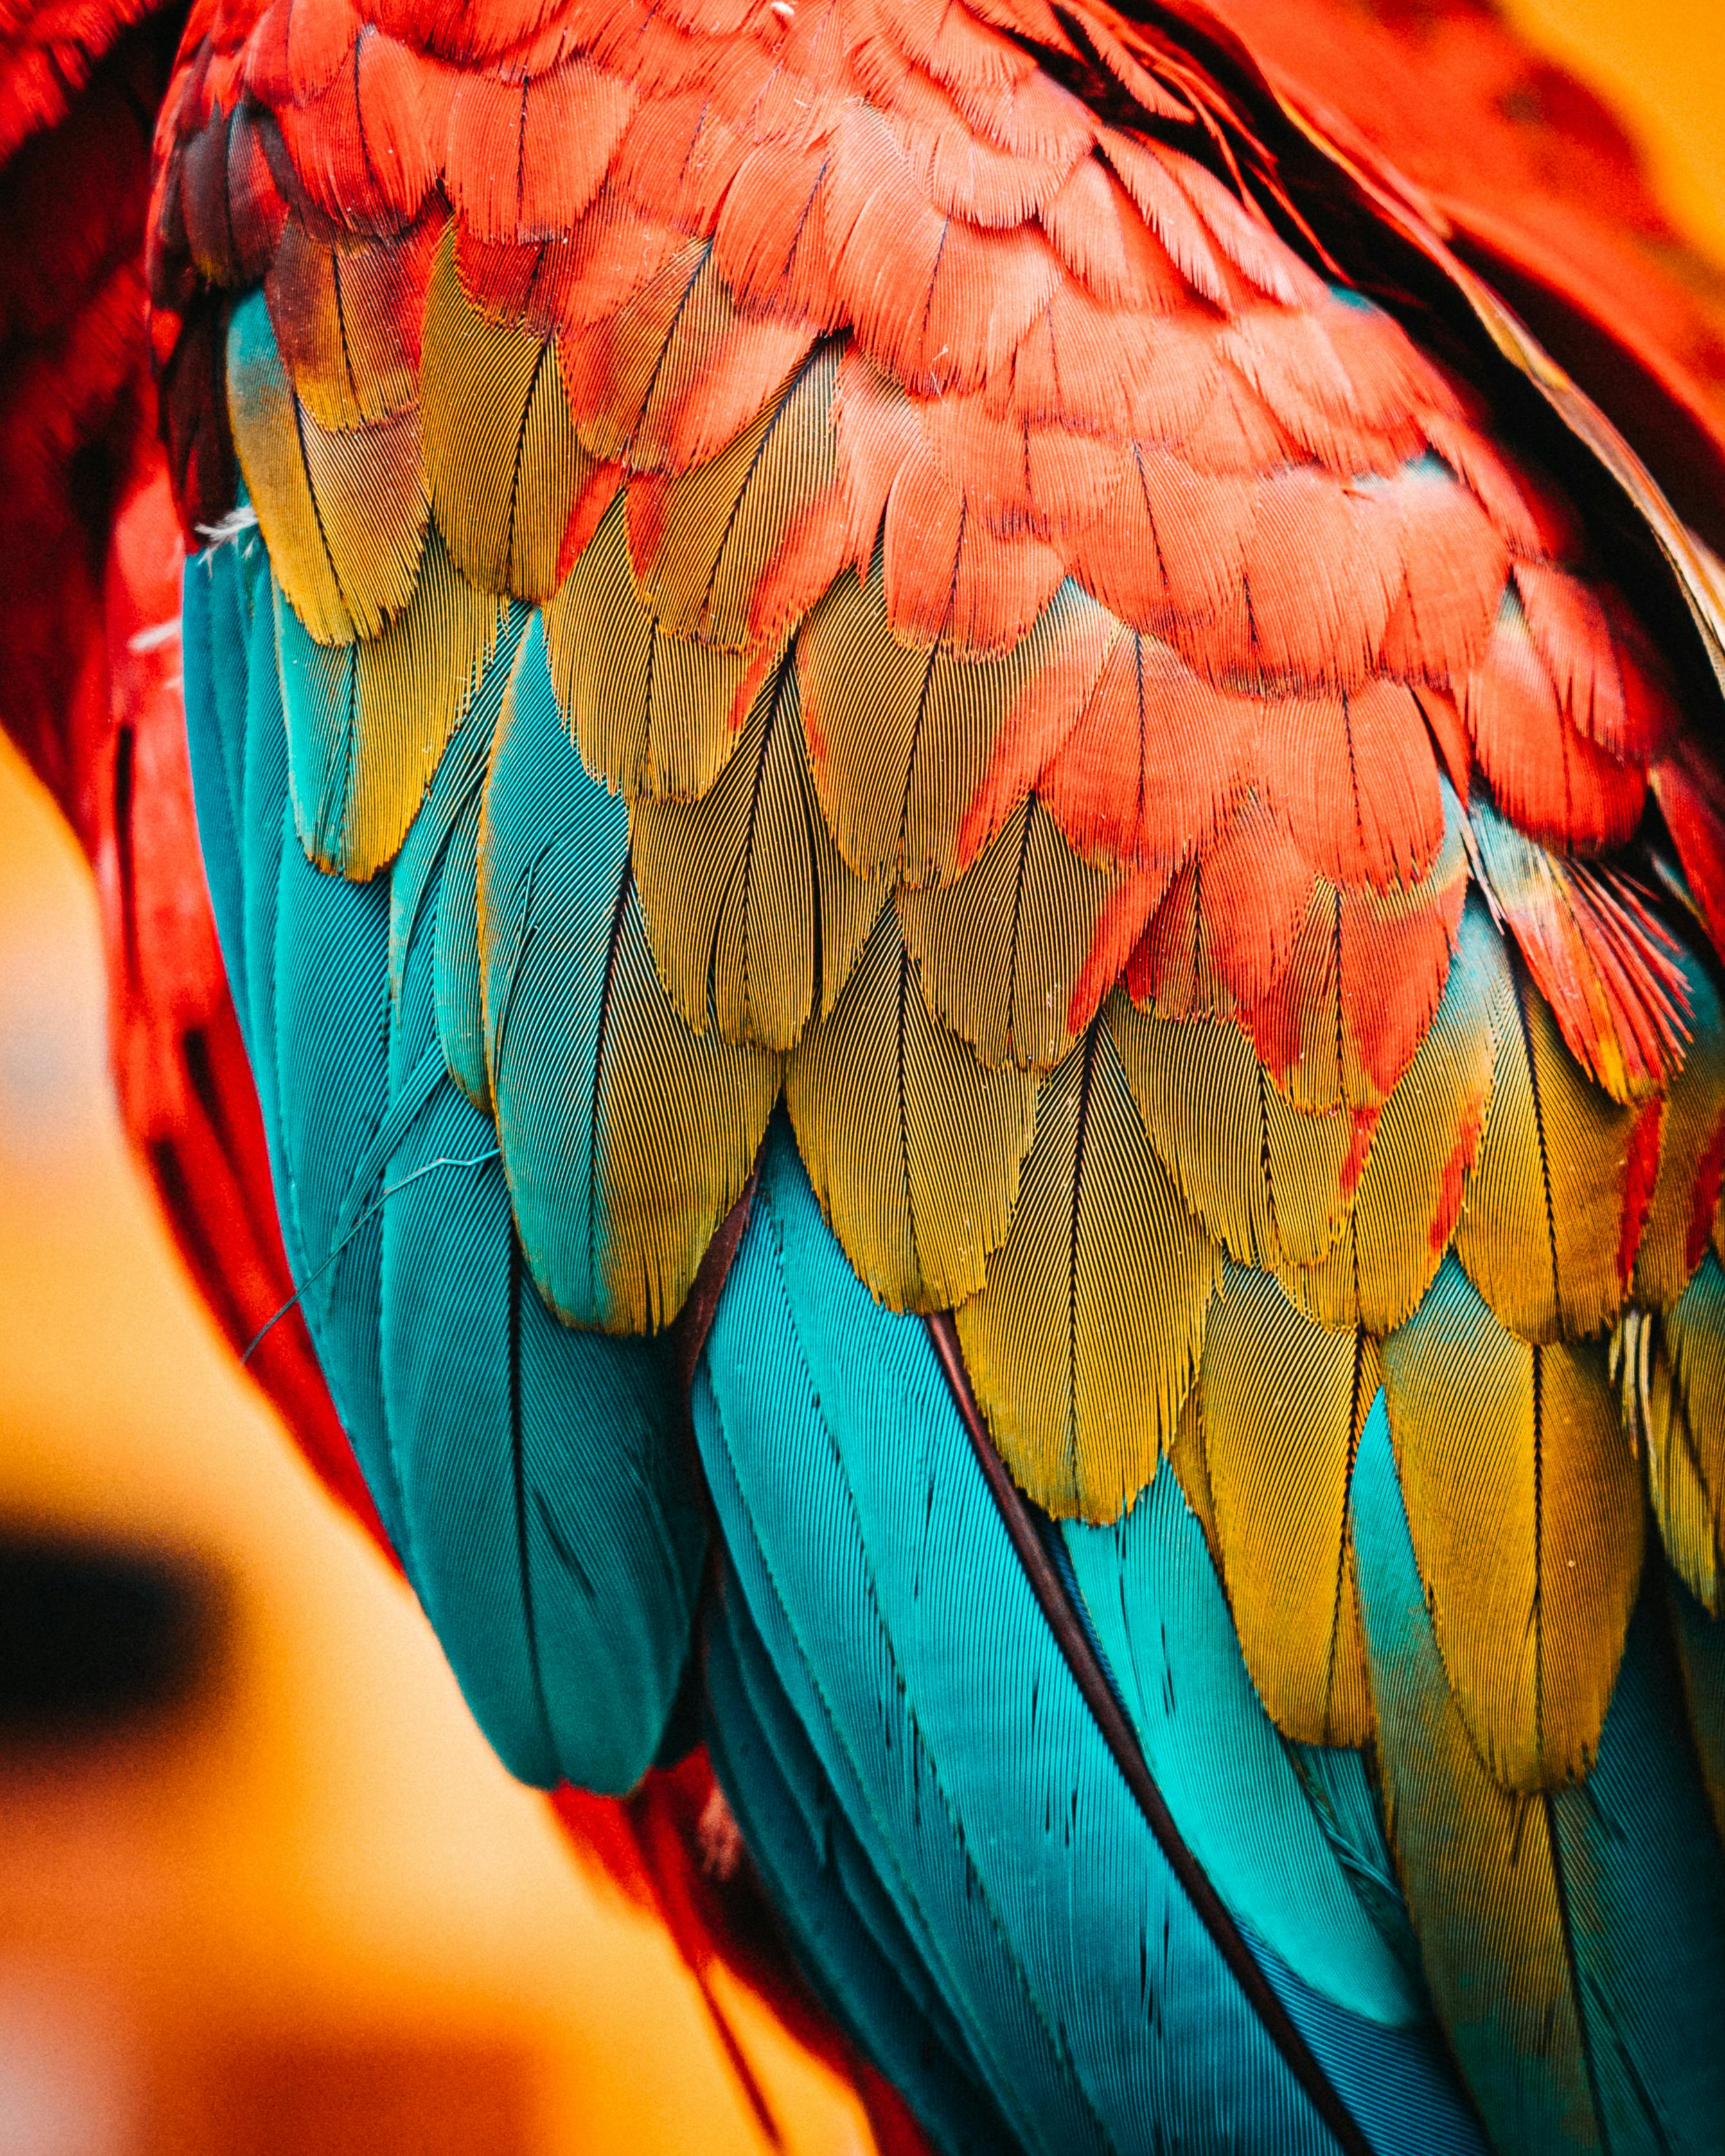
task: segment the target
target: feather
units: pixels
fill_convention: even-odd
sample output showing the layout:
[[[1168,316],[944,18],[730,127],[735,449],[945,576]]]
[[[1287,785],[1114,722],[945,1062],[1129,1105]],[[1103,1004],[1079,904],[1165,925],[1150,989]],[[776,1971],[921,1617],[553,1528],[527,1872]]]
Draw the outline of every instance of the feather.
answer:
[[[779,557],[797,524],[838,474],[831,415],[839,371],[839,347],[829,342],[817,347],[773,403],[716,457],[670,481],[664,490],[653,544],[636,553],[634,566],[641,593],[661,630],[740,652],[755,644],[755,608],[763,578]]]
[[[1230,1016],[1263,998],[1286,970],[1316,899],[1313,875],[1284,829],[1255,796],[1247,795],[1225,829],[1175,877],[1128,961],[1126,985],[1134,1001],[1171,1019]]]
[[[576,440],[553,341],[528,329],[489,321],[461,289],[452,231],[439,244],[427,293],[423,351],[422,400],[425,469],[434,514],[458,567],[480,589],[532,599],[547,598],[557,588],[564,530],[592,463]]]
[[[1302,1983],[1378,2029],[1414,2027],[1424,2017],[1424,2003],[1363,1909],[1250,1683],[1199,1526],[1173,1477],[1159,1476],[1122,1520],[1107,1527],[1067,1522],[1060,1532],[1076,1590],[1150,1770],[1192,1852],[1251,1939],[1276,1955]]]
[[[1076,855],[1042,805],[1032,796],[1019,806],[983,854],[952,885],[900,892],[897,905],[906,945],[916,961],[924,991],[935,1013],[992,1068],[1014,1061],[1022,1067],[1046,1070],[1060,1060],[1073,1043],[1070,1016],[1078,983],[1110,890],[1110,876]]]
[[[1618,761],[1579,731],[1559,704],[1558,692],[1533,644],[1527,619],[1513,593],[1506,596],[1484,657],[1463,685],[1461,703],[1478,758],[1501,808],[1528,836],[1558,848],[1596,849],[1622,844],[1634,834],[1644,805],[1647,782],[1641,766]]]
[[[1641,1103],[1662,1086],[1681,1057],[1686,1034],[1686,985],[1671,939],[1627,879],[1547,853],[1481,801],[1469,810],[1469,825],[1478,875],[1497,911],[1509,922],[1525,963],[1576,1059],[1592,1078],[1620,1104]]]
[[[403,234],[381,242],[350,240],[339,247],[313,237],[298,218],[286,222],[263,286],[280,353],[296,395],[316,425],[331,432],[374,425],[406,411],[418,402],[422,327],[426,289],[443,220],[432,213]]]
[[[1382,893],[1316,881],[1286,963],[1241,1016],[1268,1070],[1298,1107],[1321,1110],[1344,1102],[1355,1109],[1379,1107],[1400,1081],[1426,1032],[1446,981],[1468,886],[1458,806],[1449,798],[1447,840],[1422,882]]]
[[[1611,754],[1622,757],[1628,746],[1629,722],[1623,683],[1607,614],[1597,593],[1579,579],[1546,562],[1517,562],[1514,572],[1516,588],[1532,640],[1551,679],[1560,706],[1580,731]]]
[[[1143,2155],[1199,2120],[1204,2148],[1268,2147],[1317,2156],[1324,2135],[1183,1897],[1096,1728],[1019,1566],[922,1326],[875,1306],[828,1233],[784,1133],[769,1139],[752,1219],[727,1282],[693,1395],[696,1432],[739,1593],[841,1809],[923,1958],[938,1969],[949,2011],[1010,2131],[1026,2144]]]
[[[1019,1200],[1021,1164],[1035,1134],[1039,1075],[1009,1063],[989,1070],[928,1010],[893,906],[885,906],[834,1008],[812,1023],[786,1068],[786,1099],[797,1139],[824,1213],[870,1291],[891,1308],[930,1311],[955,1307],[983,1287],[985,1261],[1004,1239]]]
[[[1383,1342],[1384,1389],[1409,1532],[1426,1587],[1435,1637],[1461,1717],[1481,1758],[1505,1790],[1527,1795],[1582,1779],[1592,1768],[1641,1569],[1643,1517],[1638,1472],[1607,1374],[1604,1347],[1532,1346],[1503,1328],[1452,1257],[1446,1261],[1415,1315]]]
[[[1005,1241],[988,1263],[986,1287],[956,1312],[967,1368],[994,1441],[1021,1490],[1055,1517],[1109,1522],[1147,1484],[1174,1430],[1194,1373],[1219,1260],[1147,1140],[1107,1023],[1099,1017],[1045,1082],[1018,1206]]]
[[[560,352],[565,383],[583,445],[598,458],[619,460],[633,471],[682,472],[712,456],[750,424],[805,357],[820,334],[819,324],[803,318],[751,315],[739,309],[705,242],[691,242],[666,261],[611,317],[562,337]]]
[[[508,611],[463,724],[452,738],[393,864],[390,880],[390,978],[393,993],[399,1004],[408,952],[416,936],[428,936],[433,957],[436,1029],[450,1075],[475,1106],[490,1114],[490,1101],[480,1005],[476,916],[476,852],[481,793],[501,706],[529,619],[528,609],[516,604]]]
[[[1224,828],[1244,790],[1246,747],[1257,729],[1260,710],[1254,700],[1218,690],[1194,674],[1167,645],[1134,631],[1120,629],[1100,673],[1093,675],[1081,712],[1050,758],[1031,776],[1046,806],[1078,852],[1133,861],[1171,875],[1191,852],[1208,848]],[[988,778],[991,788],[1009,744],[1004,732]]]
[[[1688,1594],[1679,1578],[1667,1575],[1667,1588],[1691,1737],[1718,1831],[1725,1835],[1725,1628]]]
[[[367,640],[329,646],[314,642],[290,608],[278,601],[277,634],[295,824],[309,858],[360,881],[394,857],[450,737],[462,723],[495,643],[506,607],[467,584],[434,534],[429,538],[412,601],[381,634]]]
[[[557,699],[591,776],[633,802],[643,797],[697,801],[710,789],[736,744],[735,707],[750,668],[745,654],[664,632],[639,596],[629,561],[626,501],[614,500],[577,564],[543,616],[545,643]]]
[[[321,429],[295,398],[277,348],[263,295],[254,293],[234,311],[228,336],[228,411],[249,496],[256,508],[275,572],[311,635],[326,645],[372,637],[408,603],[418,576],[427,511],[419,470],[419,417],[412,405],[374,424],[341,433]]]
[[[1698,908],[1716,952],[1725,952],[1725,783],[1704,752],[1692,741],[1681,741],[1653,767],[1650,776],[1652,790],[1676,847],[1693,902]]]
[[[1261,708],[1260,737],[1266,797],[1287,822],[1296,844],[1313,870],[1339,886],[1385,893],[1424,882],[1445,839],[1445,815],[1435,759],[1419,704],[1410,689],[1378,678],[1341,690],[1333,698],[1270,700]]]
[[[369,23],[360,28],[349,63],[336,69],[326,88],[302,103],[285,104],[275,112],[288,156],[311,200],[331,219],[365,232],[388,233],[413,220],[438,182],[451,85],[447,72]]]
[[[502,1154],[524,1249],[542,1292],[566,1320],[622,1332],[656,1330],[677,1314],[711,1236],[741,1194],[778,1087],[778,1059],[765,1050],[693,1033],[665,995],[654,968],[628,857],[626,808],[584,771],[553,696],[542,629],[536,622],[524,639],[493,753],[480,840],[479,927],[489,1066]]]
[[[1189,301],[1189,287],[1135,203],[1100,157],[1093,156],[1072,165],[1063,182],[1040,208],[1041,224],[1065,264],[1098,301],[1107,307],[1158,313],[1171,312]]]
[[[1668,1310],[1683,1293],[1707,1250],[1725,1170],[1725,1014],[1710,973],[1694,953],[1680,949],[1683,1001],[1688,1011],[1690,1040],[1680,1066],[1671,1074],[1660,1108],[1656,1178],[1634,1249],[1633,1292],[1635,1299]]]
[[[1139,1011],[1123,996],[1109,1002],[1106,1021],[1151,1142],[1173,1174],[1184,1203],[1238,1264],[1274,1268],[1286,1263],[1315,1265],[1330,1252],[1347,1215],[1352,1194],[1345,1182],[1355,1150],[1355,1119],[1341,1111],[1311,1114],[1295,1109],[1271,1082],[1243,1033],[1231,1024],[1167,1019]]]
[[[682,1674],[706,1537],[684,1444],[671,1358],[657,1343],[612,1340],[564,1328],[547,1311],[526,1273],[490,1123],[445,1082],[388,1164],[380,1279],[382,1377],[417,1583],[431,1620],[482,1726],[514,1771],[543,1784],[562,1779],[617,1794],[633,1788],[656,1753]],[[429,1026],[434,992],[429,951],[410,951],[400,1024]]]
[[[1470,1277],[1502,1322],[1528,1341],[1587,1338],[1611,1326],[1624,1292],[1619,1258],[1632,1114],[1591,1084],[1564,1044],[1549,1007],[1534,993],[1522,968],[1511,963],[1512,1020],[1499,1034],[1491,1103],[1455,1233],[1455,1250]]]
[[[1292,686],[1363,690],[1373,673],[1403,567],[1396,520],[1369,491],[1354,491],[1329,473],[1306,465],[1261,480],[1241,569],[1250,595],[1250,652],[1240,654],[1265,680]],[[1421,733],[1409,726],[1405,690],[1369,697],[1352,729],[1344,708],[1323,726],[1322,709],[1306,721],[1321,756],[1348,792],[1322,802],[1345,845],[1383,875],[1386,865],[1373,860],[1375,830],[1361,822],[1358,803],[1365,799],[1392,825],[1422,805],[1428,830],[1438,819],[1434,779],[1419,773],[1417,753],[1426,747]],[[1347,766],[1347,748],[1357,739],[1363,768]],[[1376,797],[1391,787],[1395,791],[1379,809]]]
[[[1384,495],[1397,521],[1402,577],[1378,649],[1378,663],[1386,674],[1425,682],[1440,691],[1467,677],[1480,662],[1498,613],[1509,565],[1508,549],[1474,492],[1428,454],[1404,467],[1393,481],[1368,483]],[[1467,751],[1460,779],[1451,767],[1451,781],[1465,796]]]
[[[1230,1265],[1209,1311],[1198,1386],[1204,1455],[1222,1581],[1247,1670],[1270,1717],[1286,1736],[1307,1744],[1360,1745],[1370,1737],[1370,1716],[1348,1521],[1348,1491],[1360,1431],[1378,1388],[1378,1347],[1365,1333],[1325,1332],[1292,1306],[1271,1276]]]
[[[587,209],[601,185],[635,107],[635,95],[627,83],[578,57],[518,82],[467,72],[451,99],[444,168],[445,190],[467,230],[481,241],[549,239],[567,231]]]
[[[955,486],[927,445],[922,444],[897,473],[887,500],[882,546],[885,599],[892,631],[905,644],[926,648],[939,644],[964,659],[1007,657],[1020,643],[1063,583],[1065,568],[1055,548],[1024,529],[999,530],[988,496],[975,500],[968,486]]]
[[[940,648],[918,651],[896,640],[887,619],[878,552],[865,579],[842,576],[810,615],[798,639],[798,661],[812,771],[823,808],[845,860],[865,879],[889,872],[896,883],[916,886],[952,874],[960,824],[982,778],[996,734],[1014,702],[1083,626],[1084,610],[1071,587],[1063,588],[1022,644],[1006,659],[963,660]]]
[[[194,562],[190,574],[225,597],[223,668],[244,678],[235,751],[253,819],[273,793],[274,810],[231,865],[242,901],[270,941],[252,1012],[254,1052],[275,1080],[264,1094],[303,1309],[390,1532],[477,1718],[511,1769],[533,1780],[628,1789],[651,1761],[680,1681],[706,1544],[671,1370],[660,1347],[568,1332],[547,1313],[525,1273],[490,1125],[448,1085],[438,1031],[430,926],[437,908],[383,877],[358,886],[309,867],[289,819],[267,570],[248,595],[248,572],[231,544]],[[404,886],[472,873],[448,835],[447,808],[470,795],[508,660],[499,654],[475,710],[473,742],[461,741],[432,788],[427,835],[411,834],[402,859]],[[193,731],[236,716],[230,692],[218,710],[187,700]]]
[[[439,886],[434,932],[434,988],[437,1029],[449,1073],[469,1100],[489,1116],[493,1110],[486,1058],[477,912],[477,855],[482,802],[480,788],[476,783],[467,795],[452,832]]]
[[[1652,1349],[1645,1369],[1632,1358],[1625,1372],[1626,1396],[1648,1445],[1648,1482],[1653,1508],[1671,1568],[1712,1618],[1725,1610],[1725,1271],[1710,1250],[1683,1293],[1653,1327]]]
[[[1354,1153],[1351,1207],[1326,1257],[1278,1268],[1291,1298],[1321,1325],[1342,1331],[1358,1325],[1381,1337],[1409,1318],[1429,1288],[1454,1235],[1488,1109],[1500,1037],[1514,1019],[1513,991],[1502,943],[1476,896],[1466,905],[1443,996],[1416,1053],[1379,1112],[1357,1111],[1353,1129],[1360,1133],[1362,1113],[1371,1117],[1363,1161]]]
[[[795,1045],[811,1015],[829,1014],[887,894],[880,885],[863,882],[844,864],[821,814],[807,771],[794,654],[771,677],[718,780],[697,803],[639,798],[629,814],[631,861],[648,936],[665,990],[696,1033],[715,1024],[722,1038],[786,1052]]]
[[[707,1636],[708,1741],[716,1774],[750,1852],[795,1943],[798,1963],[840,2024],[906,2095],[938,2145],[964,2155],[1012,2145],[1012,2138],[939,1988],[937,1968],[894,1906],[792,1707],[742,1594],[733,1592],[716,1600]]]
[[[270,104],[306,102],[326,90],[351,54],[360,26],[357,11],[345,0],[325,8],[307,4],[307,0],[279,0],[260,11],[247,51],[247,83],[260,100]]]
[[[1694,2041],[1692,2028],[1718,2025],[1723,2000],[1715,1943],[1725,1909],[1719,1851],[1684,1740],[1675,1677],[1646,1606],[1636,1620],[1600,1745],[1599,1763],[1584,1787],[1517,1798],[1497,1785],[1474,1752],[1439,1658],[1396,1482],[1385,1419],[1374,1411],[1363,1439],[1353,1489],[1360,1584],[1392,1839],[1439,2015],[1494,2146],[1558,2153],[1578,2148],[1702,2152],[1712,2144],[1725,2093],[1719,2043]]]

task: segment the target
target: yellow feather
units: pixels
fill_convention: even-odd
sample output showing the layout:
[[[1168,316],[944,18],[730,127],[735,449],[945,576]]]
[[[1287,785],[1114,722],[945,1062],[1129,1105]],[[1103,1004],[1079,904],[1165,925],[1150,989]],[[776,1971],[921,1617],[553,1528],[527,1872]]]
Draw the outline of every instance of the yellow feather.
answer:
[[[506,603],[472,588],[454,568],[434,531],[429,534],[412,600],[379,634],[352,644],[303,647],[299,656],[280,626],[290,786],[297,830],[309,859],[362,881],[395,857],[450,737],[461,722],[495,642]]]
[[[1637,1360],[1625,1373],[1625,1394],[1646,1429],[1650,1494],[1664,1544],[1674,1569],[1712,1616],[1725,1614],[1725,1276],[1715,1255],[1708,1251],[1690,1290],[1662,1319],[1645,1320],[1624,1335]],[[1644,1376],[1640,1358],[1644,1342],[1648,1352]]]
[[[1362,1745],[1371,1735],[1371,1716],[1348,1522],[1348,1488],[1358,1440],[1378,1388],[1378,1349],[1366,1334],[1325,1332],[1293,1308],[1272,1276],[1229,1265],[1208,1317],[1197,1394],[1219,1566],[1246,1666],[1266,1709],[1285,1735],[1303,1743]]]
[[[992,1067],[1012,1061],[1025,1067],[1050,1069],[1073,1044],[1067,1022],[1073,993],[1116,877],[1077,856],[1040,803],[1030,796],[1015,810],[980,856],[951,885],[900,892],[897,902],[905,942],[919,964],[925,992],[939,1015]]]
[[[1544,1342],[1595,1336],[1615,1323],[1624,1295],[1618,1266],[1628,1140],[1635,1111],[1619,1106],[1589,1080],[1569,1051],[1547,1005],[1512,958],[1513,1015],[1498,1039],[1491,1106],[1455,1239],[1455,1249],[1472,1281],[1502,1323],[1526,1340]]]
[[[1643,1505],[1640,1477],[1609,1377],[1604,1346],[1534,1346],[1506,1331],[1452,1258],[1414,1317],[1383,1343],[1387,1404],[1413,1545],[1428,1593],[1436,1641],[1463,1717],[1483,1759],[1505,1789],[1532,1793],[1579,1779],[1590,1769],[1615,1676],[1642,1563]]]
[[[373,637],[407,603],[416,586],[426,522],[426,506],[420,473],[419,414],[412,406],[377,424],[341,433],[320,427],[294,394],[261,301],[255,299],[238,314],[228,347],[228,400],[237,453],[275,576],[311,636],[326,645]]]
[[[1204,1535],[1210,1554],[1219,1576],[1221,1568],[1219,1537],[1216,1525],[1204,1445],[1199,1384],[1194,1382],[1182,1408],[1173,1437],[1165,1449],[1168,1460]]]
[[[1704,1160],[1710,1155],[1716,1178],[1721,1146],[1725,1144],[1725,1017],[1706,968],[1687,952],[1681,954],[1691,1016],[1691,1037],[1681,1066],[1671,1081],[1661,1110],[1659,1164],[1655,1188],[1637,1250],[1633,1277],[1635,1297],[1668,1310],[1685,1291],[1712,1224],[1712,1191],[1702,1199],[1697,1219],[1698,1182]]]
[[[548,598],[556,588],[560,551],[576,495],[593,466],[576,439],[554,341],[523,326],[494,323],[476,307],[460,287],[452,227],[439,245],[426,296],[422,368],[424,454],[433,511],[458,566],[480,588],[534,600]]]
[[[831,417],[839,347],[831,342],[820,347],[754,422],[720,453],[668,483],[649,561],[636,562],[643,596],[663,629],[739,651],[752,644],[751,611],[757,583],[799,518],[837,478],[837,454]]]
[[[1106,1022],[1099,1017],[1044,1084],[1036,1133],[1008,1238],[989,1262],[984,1290],[955,1313],[967,1368],[999,1452],[1020,1488],[1054,1515],[1109,1522],[1149,1483],[1161,1449],[1173,1441],[1194,1370],[1219,1258],[1147,1138]]]
[[[1359,1325],[1380,1337],[1401,1323],[1418,1306],[1449,1247],[1465,1185],[1486,1116],[1499,1039],[1514,1019],[1513,992],[1502,943],[1477,899],[1470,901],[1441,1001],[1417,1053],[1382,1109],[1339,1235],[1323,1261],[1280,1268],[1291,1298],[1320,1325],[1345,1331]]]
[[[554,600],[543,610],[549,665],[558,704],[574,731],[588,771],[632,803],[644,797],[696,801],[712,785],[737,742],[732,716],[749,665],[744,654],[661,632],[638,593],[629,560],[625,501],[618,497]]]
[[[712,1022],[724,1038],[786,1051],[793,1047],[813,1013],[829,1013],[886,896],[883,886],[862,882],[845,865],[821,814],[807,772],[795,667],[786,662],[768,682],[718,781],[697,803],[638,798],[629,814],[631,850],[647,928],[661,978],[681,1014],[698,1033]]]
[[[1331,1250],[1348,1214],[1340,1178],[1350,1152],[1354,1125],[1345,1111],[1309,1114],[1293,1107],[1267,1075],[1246,1035],[1233,1023],[1162,1018],[1122,997],[1111,999],[1107,1014],[1119,1054],[1152,1141],[1173,1174],[1186,1203],[1237,1263],[1266,1266],[1317,1261]]]
[[[665,996],[653,964],[638,901],[631,891],[624,911],[608,1004],[598,1126],[604,1167],[610,1332],[643,1333],[668,1324],[680,1309],[711,1236],[742,1194],[779,1091],[780,1059],[760,1049],[694,1034]]]
[[[929,1013],[891,906],[885,906],[833,1009],[811,1024],[786,1066],[786,1098],[801,1151],[824,1212],[857,1272],[878,1299],[896,1308],[938,1311],[962,1303],[983,1284],[985,1260],[1005,1237],[1019,1195],[1021,1164],[1035,1132],[1038,1079],[1012,1066],[991,1072]]]
[[[887,620],[878,549],[866,580],[843,574],[809,615],[798,642],[811,766],[822,806],[844,856],[860,876],[889,875],[896,884],[919,886],[952,875],[960,824],[985,774],[995,737],[1026,686],[1088,627],[1096,608],[1070,581],[1056,594],[1029,634],[1004,659],[970,660],[942,649],[916,649],[897,640]]]

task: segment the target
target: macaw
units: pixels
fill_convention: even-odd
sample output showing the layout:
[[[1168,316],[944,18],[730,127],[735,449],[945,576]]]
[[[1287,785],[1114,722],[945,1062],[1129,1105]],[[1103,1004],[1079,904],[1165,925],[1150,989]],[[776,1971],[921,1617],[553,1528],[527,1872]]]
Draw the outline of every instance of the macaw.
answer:
[[[8,724],[95,860],[108,930],[121,1102],[197,1281],[311,1456],[403,1568],[492,1744],[670,1924],[697,1972],[723,1957],[858,2085],[883,2151],[1713,2152],[1725,2145],[1725,336],[1608,118],[1478,8],[1296,0],[198,0],[183,21],[105,7],[24,8],[0,46]]]

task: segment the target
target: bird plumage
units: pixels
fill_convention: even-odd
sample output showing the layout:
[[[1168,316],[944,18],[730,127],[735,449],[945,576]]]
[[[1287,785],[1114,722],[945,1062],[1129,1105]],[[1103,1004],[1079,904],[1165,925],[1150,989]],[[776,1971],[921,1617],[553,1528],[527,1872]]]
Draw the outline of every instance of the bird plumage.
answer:
[[[1503,2150],[1708,2145],[1719,1796],[1717,1243],[1725,789],[1713,745],[1725,655],[1716,568],[1613,418],[1706,532],[1681,447],[1708,435],[1703,335],[1642,355],[1603,413],[1508,311],[1494,279],[1584,373],[1600,357],[1598,290],[1493,227],[1428,134],[1405,180],[1393,142],[1301,90],[1296,30],[1252,47],[1196,7],[713,5],[465,13],[231,1],[194,9],[159,126],[148,270],[172,470],[201,547],[187,567],[187,697],[200,831],[303,1316],[387,1531],[494,1743],[529,1778],[629,1789],[665,1740],[693,1652],[737,1816],[849,1824],[760,1858],[819,1988],[945,2146],[1395,2146],[1397,2107]],[[1060,1562],[1049,1607],[1029,1592],[916,1317],[951,1311],[968,1399]],[[1168,1811],[1142,1815],[1055,1645],[1063,1624],[1090,1644]],[[701,1276],[693,1400],[700,1466],[682,1440],[674,1327]],[[1663,1966],[1684,1971],[1681,2041],[1644,2004]]]

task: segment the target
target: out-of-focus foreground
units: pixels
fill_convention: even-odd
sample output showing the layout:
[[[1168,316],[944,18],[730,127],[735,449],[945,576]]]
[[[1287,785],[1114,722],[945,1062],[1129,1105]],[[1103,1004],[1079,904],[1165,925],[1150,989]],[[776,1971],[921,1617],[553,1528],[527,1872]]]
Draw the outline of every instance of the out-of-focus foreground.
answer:
[[[510,1782],[480,1738],[409,1596],[311,1481],[193,1299],[120,1137],[105,1078],[95,906],[82,861],[15,757],[0,753],[0,1630],[19,1622],[18,1535],[71,1556],[100,1545],[162,1561],[192,1595],[182,1696],[126,1719],[94,1715],[82,1736],[0,1732],[0,2156],[591,2156],[662,2150],[737,2156],[766,2147],[688,1977],[657,1930],[579,1874],[542,1803]],[[1691,229],[1725,259],[1725,36],[1714,0],[1522,0],[1512,11],[1558,58],[1590,76],[1651,142],[1661,183]],[[783,2046],[735,1988],[721,1993],[793,2150],[845,2156],[869,2144],[851,2099]],[[70,1668],[80,1642],[64,1616],[54,1643]],[[0,1693],[21,1647],[0,1635]]]

